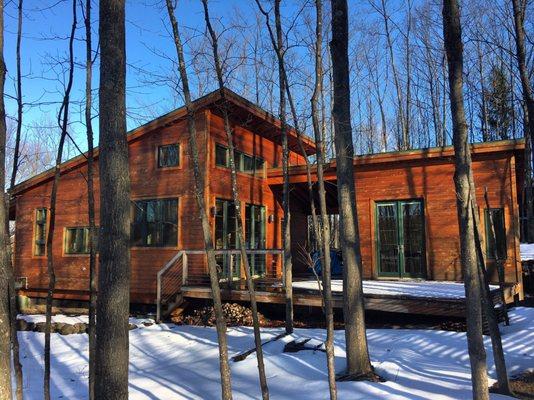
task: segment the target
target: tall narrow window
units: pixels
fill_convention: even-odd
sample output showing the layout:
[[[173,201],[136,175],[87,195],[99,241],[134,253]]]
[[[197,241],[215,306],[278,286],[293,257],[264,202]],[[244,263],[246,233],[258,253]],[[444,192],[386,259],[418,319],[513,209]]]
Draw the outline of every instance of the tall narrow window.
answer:
[[[229,167],[228,166],[228,149],[225,147],[218,144],[216,144],[215,149],[215,162],[217,166]]]
[[[34,249],[34,255],[39,256],[45,255],[46,247],[47,218],[47,208],[40,208],[36,210],[35,221],[35,226]]]
[[[490,259],[495,259],[502,260],[506,259],[506,233],[504,216],[504,212],[503,208],[493,208],[489,209],[485,209],[486,246],[487,256]],[[492,229],[491,222],[493,220],[494,229]]]
[[[169,144],[171,145],[158,146],[158,168],[174,167],[179,166],[180,158],[179,160],[180,153],[179,148],[179,144]]]
[[[65,245],[64,250],[65,254],[89,254],[89,227],[70,227],[66,228],[65,235]]]
[[[173,247],[177,246],[178,225],[178,199],[155,199],[151,200],[144,200],[134,201],[132,206],[133,210],[133,214],[131,234],[131,242],[132,246],[145,247]]]

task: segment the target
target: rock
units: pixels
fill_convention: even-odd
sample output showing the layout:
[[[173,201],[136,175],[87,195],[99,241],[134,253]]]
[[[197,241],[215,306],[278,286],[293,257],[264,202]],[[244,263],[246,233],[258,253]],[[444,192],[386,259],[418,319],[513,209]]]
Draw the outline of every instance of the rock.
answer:
[[[130,322],[129,326],[129,330],[133,330],[138,328],[135,324],[131,324]]]
[[[75,330],[75,333],[81,334],[86,332],[87,328],[86,324],[84,323],[78,322],[80,323],[75,323],[73,326]]]
[[[62,335],[68,335],[72,334],[77,333],[77,331],[74,325],[66,324],[62,324],[62,326],[58,328],[57,328],[59,333]]]
[[[20,331],[28,331],[28,323],[26,320],[22,319],[17,319],[17,330]]]

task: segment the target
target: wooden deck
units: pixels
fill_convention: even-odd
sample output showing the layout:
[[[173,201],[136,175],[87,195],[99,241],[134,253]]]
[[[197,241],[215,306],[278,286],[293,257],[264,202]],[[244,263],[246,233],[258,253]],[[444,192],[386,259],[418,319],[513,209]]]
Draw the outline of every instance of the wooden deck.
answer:
[[[465,299],[435,296],[429,297],[417,295],[382,294],[364,293],[365,310],[425,315],[456,317],[465,317]],[[280,280],[272,279],[255,279],[256,300],[261,303],[285,304],[285,298]],[[232,301],[249,302],[249,296],[244,280],[238,280],[231,283],[221,282],[221,293],[223,301]],[[293,293],[294,305],[301,306],[322,307],[322,299],[318,290],[294,288]],[[182,294],[184,298],[205,299],[211,299],[211,290],[207,281],[195,280],[182,287]],[[333,291],[333,308],[343,308],[343,303],[342,293]],[[492,296],[495,304],[500,304],[500,289],[492,289]],[[514,287],[510,285],[505,288],[507,301],[513,298]]]

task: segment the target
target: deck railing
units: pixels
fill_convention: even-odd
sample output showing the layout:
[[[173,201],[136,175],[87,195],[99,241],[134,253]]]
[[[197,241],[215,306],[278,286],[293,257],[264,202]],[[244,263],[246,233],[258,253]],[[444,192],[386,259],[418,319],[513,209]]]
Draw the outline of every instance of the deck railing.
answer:
[[[205,250],[181,250],[167,262],[157,275],[157,321],[161,320],[163,306],[171,306],[176,303],[181,291],[181,287],[185,285],[209,285],[209,276],[207,270],[207,259]],[[280,271],[283,277],[283,249],[246,249],[246,253],[253,276],[259,278],[277,278]],[[219,249],[214,251],[221,285],[231,288],[232,282],[244,278],[244,264],[241,260],[241,251],[237,249]]]

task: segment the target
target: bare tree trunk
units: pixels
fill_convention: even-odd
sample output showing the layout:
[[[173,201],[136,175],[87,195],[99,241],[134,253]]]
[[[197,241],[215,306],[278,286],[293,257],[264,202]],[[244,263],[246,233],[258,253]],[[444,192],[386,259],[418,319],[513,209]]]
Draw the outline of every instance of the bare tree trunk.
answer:
[[[457,196],[458,221],[460,230],[460,258],[464,276],[466,300],[467,337],[473,385],[473,398],[479,400],[489,399],[486,366],[486,354],[482,337],[481,290],[477,261],[477,253],[475,243],[475,220],[472,210],[472,206],[475,202],[472,186],[471,156],[468,141],[462,90],[463,56],[463,48],[461,35],[460,14],[457,0],[444,0],[443,7],[443,26],[445,45],[449,69],[448,76],[449,77],[451,113],[453,125],[453,138],[455,153],[455,171],[454,180]]]
[[[6,116],[4,100],[4,90],[6,71],[6,67],[4,59],[4,1],[0,0],[0,184],[2,188],[0,198],[0,399],[12,400],[12,391],[11,376],[12,372],[11,363],[11,331],[10,292],[9,287],[10,283],[11,271],[9,233],[7,230],[8,224],[8,199],[4,189],[5,183],[5,172],[6,138],[7,134],[6,129]]]
[[[532,162],[534,158],[534,148],[531,143],[534,143],[534,99],[526,62],[525,39],[525,35],[524,24],[527,0],[512,0],[513,11],[514,15],[514,22],[516,49],[516,54],[520,76],[524,101],[528,116],[528,131],[530,139],[531,155],[524,158]],[[527,226],[527,242],[534,242],[534,212],[533,187],[525,187]],[[525,165],[525,172],[532,174],[532,167]],[[532,176],[526,178],[526,182],[532,182]]]
[[[389,24],[389,16],[386,7],[385,0],[381,0],[381,7],[379,11],[384,19],[384,26],[387,44],[390,57],[393,77],[396,90],[396,96],[402,137],[401,146],[401,150],[404,150],[408,148],[408,126],[406,126],[405,113],[403,102],[403,95],[400,81],[396,67],[393,46]]]
[[[22,21],[23,15],[22,10],[23,4],[23,0],[18,0],[18,23],[16,47],[16,83],[17,91],[16,89],[17,112],[17,127],[15,141],[15,146],[11,178],[10,187],[15,187],[17,172],[19,164],[19,155],[23,116],[22,84],[21,63],[21,49],[22,27]]]
[[[6,231],[8,235],[7,243],[9,244],[8,250],[9,273],[9,290],[11,321],[11,335],[13,364],[16,380],[16,396],[17,400],[22,400],[23,396],[23,374],[20,359],[19,344],[17,330],[17,299],[14,281],[14,265],[12,265],[11,249],[9,231],[9,217],[6,220]],[[16,70],[17,76],[16,80],[17,90],[17,126],[13,159],[13,164],[10,184],[10,188],[13,188],[16,182],[19,160],[23,113],[22,86],[21,63],[21,53],[22,21],[23,15],[22,13],[23,1],[19,0],[18,5],[18,21],[16,51]]]
[[[44,363],[44,396],[46,400],[50,399],[50,351],[52,304],[56,280],[54,268],[53,249],[53,238],[55,230],[57,192],[60,178],[60,167],[62,160],[65,140],[68,133],[68,125],[70,98],[70,93],[72,88],[74,71],[74,40],[77,23],[76,8],[76,0],[72,0],[72,25],[69,40],[69,74],[64,96],[58,115],[58,124],[61,129],[61,134],[59,143],[54,171],[54,177],[50,200],[50,219],[46,241],[47,271],[49,281],[46,302],[46,309]]]
[[[316,34],[315,57],[315,85],[313,95],[311,100],[312,120],[317,152],[317,175],[319,190],[319,199],[322,230],[322,277],[324,306],[327,334],[325,345],[327,360],[328,376],[330,396],[331,400],[337,399],[337,393],[335,369],[334,338],[334,321],[331,282],[330,234],[330,223],[327,212],[325,184],[324,183],[323,165],[325,162],[325,154],[324,131],[322,131],[319,119],[319,96],[323,89],[323,63],[322,59],[323,25],[323,13],[322,0],[315,0],[316,12]]]
[[[210,22],[209,12],[207,0],[202,0],[206,25],[211,39],[215,67],[222,103],[224,126],[227,138],[229,153],[229,160],[231,172],[231,179],[232,193],[237,223],[237,240],[244,269],[248,288],[252,312],[254,336],[257,358],[259,377],[262,394],[262,398],[265,400],[269,399],[269,392],[266,379],[262,345],[254,283],[251,274],[250,267],[246,251],[242,222],[241,203],[239,198],[236,168],[234,158],[234,152],[233,135],[226,105],[226,97],[224,87],[223,72],[219,57],[217,36]]]
[[[130,189],[129,158],[126,127],[125,89],[126,85],[125,22],[125,0],[100,0],[99,9],[99,31],[100,45],[99,130],[100,222],[98,296],[96,315],[95,378],[94,394],[96,399],[128,399],[129,331],[130,275]]]
[[[489,283],[489,279],[486,268],[485,255],[482,246],[479,220],[476,211],[475,204],[471,204],[471,209],[474,216],[475,230],[475,240],[479,265],[478,272],[481,288],[481,296],[482,304],[492,342],[493,355],[497,376],[499,393],[507,395],[512,395],[508,378],[500,331],[493,301],[491,295]],[[472,181],[472,188],[474,193],[474,185]],[[492,228],[493,230],[493,221],[491,221]],[[490,220],[492,219],[490,214]]]
[[[195,194],[200,216],[204,240],[204,245],[207,257],[216,322],[216,329],[218,335],[222,398],[228,400],[232,398],[230,369],[228,362],[228,354],[226,332],[226,325],[223,312],[216,262],[211,234],[211,229],[206,212],[206,207],[204,197],[204,178],[200,169],[197,143],[196,138],[195,116],[191,98],[181,39],[171,0],[166,0],[166,5],[169,17],[172,27],[173,37],[178,59],[179,69],[183,90],[187,112],[187,120],[189,136],[189,141],[193,164],[193,169],[195,180]]]
[[[350,96],[348,46],[348,13],[346,0],[331,0],[332,8],[332,37],[330,45],[333,73],[333,91],[334,105],[332,115],[334,120],[338,195],[340,218],[340,234],[344,265],[343,276],[343,282],[345,333],[347,361],[347,375],[355,377],[370,375],[372,371],[369,355],[365,327],[365,322],[362,271],[359,237],[359,231],[356,207],[356,198],[355,179],[353,161],[354,155],[350,111]]]
[[[89,400],[95,399],[95,379],[96,325],[96,256],[97,251],[96,244],[97,233],[95,219],[94,177],[94,155],[93,132],[91,115],[92,99],[92,94],[91,90],[92,82],[92,44],[91,21],[91,0],[86,0],[85,9],[86,51],[86,58],[85,119],[88,149],[87,160],[87,182],[88,204],[89,234],[89,323],[88,327],[89,345]]]
[[[286,87],[287,83],[283,77],[284,66],[282,57],[277,57],[278,63],[279,87],[279,117],[281,121],[282,139],[282,148],[283,154],[282,165],[284,181],[283,184],[283,210],[284,216],[282,229],[284,254],[284,278],[286,302],[286,318],[285,325],[287,334],[293,333],[293,321],[294,317],[293,312],[292,268],[291,231],[290,189],[289,180],[289,157],[288,134],[288,129],[286,121]],[[279,1],[275,0],[275,14],[278,16],[276,24],[277,34],[277,41],[276,46],[272,37],[271,39],[277,51],[277,55],[283,51],[283,41],[281,27],[279,20]]]

